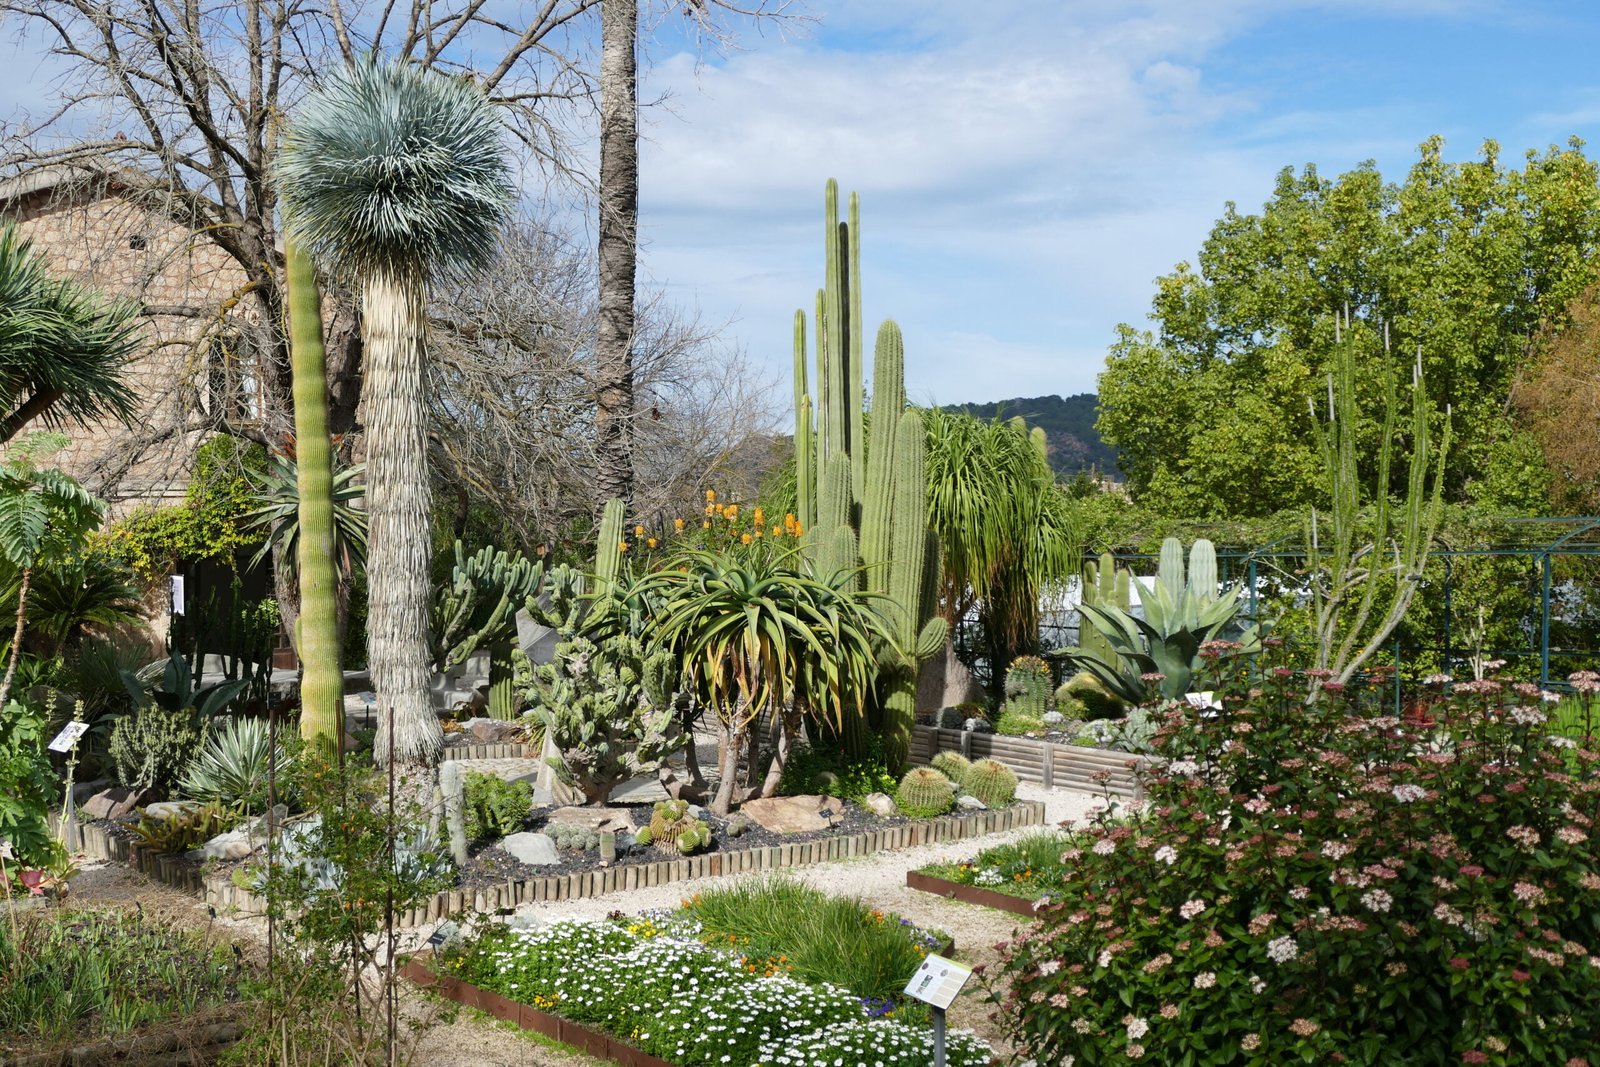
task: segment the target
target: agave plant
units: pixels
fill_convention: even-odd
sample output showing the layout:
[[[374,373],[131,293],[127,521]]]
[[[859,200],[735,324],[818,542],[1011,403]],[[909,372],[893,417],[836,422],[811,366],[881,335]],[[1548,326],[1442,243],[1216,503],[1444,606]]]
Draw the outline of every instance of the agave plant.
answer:
[[[264,810],[269,781],[269,762],[276,780],[286,782],[291,760],[283,747],[272,745],[268,724],[265,720],[235,717],[227,720],[207,731],[203,745],[193,761],[184,769],[179,782],[180,790],[189,798],[239,806],[246,811]]]
[[[298,558],[300,532],[299,513],[298,462],[295,457],[273,453],[265,471],[252,474],[258,505],[244,517],[245,526],[264,532],[266,539],[250,562],[251,567],[258,565],[277,547],[282,558],[293,561]],[[366,564],[368,529],[367,513],[361,506],[366,491],[362,481],[366,469],[363,464],[337,468],[333,475],[333,508],[335,555],[346,575]]]
[[[1117,696],[1131,704],[1141,704],[1150,693],[1140,674],[1157,673],[1163,676],[1157,687],[1163,697],[1176,700],[1191,690],[1194,674],[1201,668],[1200,646],[1221,638],[1236,617],[1242,585],[1219,590],[1215,550],[1210,541],[1198,539],[1192,547],[1186,572],[1181,541],[1172,537],[1163,542],[1157,579],[1149,589],[1141,589],[1142,618],[1114,605],[1082,603],[1079,609],[1083,620],[1094,627],[1112,649],[1116,663],[1079,648],[1057,654],[1076,668],[1090,673]],[[1240,638],[1244,653],[1259,649],[1259,630],[1253,626]]]

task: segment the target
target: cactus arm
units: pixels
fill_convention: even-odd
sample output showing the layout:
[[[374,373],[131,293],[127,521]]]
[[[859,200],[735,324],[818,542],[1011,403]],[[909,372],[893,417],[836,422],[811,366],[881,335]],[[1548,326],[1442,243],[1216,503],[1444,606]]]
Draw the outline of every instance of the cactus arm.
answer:
[[[860,265],[859,196],[853,192],[849,197],[848,222],[845,238],[847,247],[846,270],[848,346],[846,350],[848,395],[844,405],[847,422],[846,444],[851,456],[852,489],[855,500],[861,500],[865,492],[867,453],[863,413],[865,348]]]

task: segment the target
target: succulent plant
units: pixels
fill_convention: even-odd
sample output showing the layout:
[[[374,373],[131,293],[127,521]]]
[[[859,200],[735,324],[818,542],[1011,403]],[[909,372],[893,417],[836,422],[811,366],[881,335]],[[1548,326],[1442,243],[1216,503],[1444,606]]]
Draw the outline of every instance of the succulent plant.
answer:
[[[599,848],[600,836],[597,831],[584,826],[568,823],[551,823],[546,826],[545,831],[554,841],[558,848],[585,851]]]
[[[930,762],[931,767],[953,782],[960,783],[971,764],[969,760],[960,753],[952,750],[945,750],[936,753]]]
[[[962,787],[965,792],[981,801],[990,808],[1002,808],[1010,805],[1015,799],[1018,782],[1016,775],[1004,765],[994,759],[982,759],[972,763],[962,783]]]
[[[725,831],[730,838],[737,838],[755,828],[756,824],[749,816],[739,813],[731,817],[726,824]]]
[[[658,846],[668,850],[688,854],[709,845],[711,840],[710,826],[690,812],[688,802],[681,800],[668,800],[657,803],[654,808],[647,838],[639,842],[646,844],[653,840]]]
[[[895,804],[902,814],[915,818],[933,817],[945,814],[954,805],[954,796],[948,779],[938,771],[928,767],[917,767],[907,772],[896,789]]]
[[[1049,703],[1052,692],[1051,668],[1046,661],[1036,656],[1021,656],[1013,661],[1007,671],[1005,683],[1006,711],[1019,712],[1031,719],[1040,719],[1049,708]]]
[[[206,732],[203,744],[194,759],[181,773],[178,783],[183,794],[196,800],[238,804],[244,812],[264,809],[267,792],[269,761],[273,763],[279,790],[286,789],[290,760],[281,745],[274,748],[270,743],[268,723],[263,719],[229,718]]]
[[[1124,714],[1125,704],[1092,674],[1086,671],[1081,671],[1065,682],[1056,690],[1054,699],[1058,710],[1072,717],[1065,706],[1069,701],[1078,703],[1084,713],[1077,718],[1090,719],[1116,718]]]
[[[634,843],[641,847],[647,847],[653,843],[654,839],[654,833],[650,826],[645,826],[638,829],[634,835]]]

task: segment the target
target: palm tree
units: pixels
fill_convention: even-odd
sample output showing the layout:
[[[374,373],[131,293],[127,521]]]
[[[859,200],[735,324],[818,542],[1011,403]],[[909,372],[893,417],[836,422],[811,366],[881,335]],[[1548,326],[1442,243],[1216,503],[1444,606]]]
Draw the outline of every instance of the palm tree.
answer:
[[[122,382],[122,372],[139,344],[138,307],[131,303],[105,303],[95,292],[72,282],[52,279],[39,258],[14,224],[0,225],[0,443],[13,439],[27,424],[39,418],[52,428],[70,420],[131,419],[138,407],[134,395]]]
[[[1047,459],[1042,431],[1029,432],[1020,419],[983,421],[965,414],[934,408],[926,412],[928,431],[927,473],[930,528],[936,532],[942,552],[940,606],[951,630],[945,657],[947,678],[955,663],[953,640],[957,623],[976,608],[982,623],[989,661],[998,675],[1003,665],[1022,652],[1035,652],[1038,641],[1038,599],[1041,586],[1069,580],[1080,569],[1082,536],[1076,510],[1056,484]]]
[[[43,557],[62,558],[80,550],[88,533],[97,527],[105,512],[105,503],[88,492],[79,482],[59,470],[40,466],[40,461],[63,449],[69,440],[59,433],[31,434],[14,445],[10,457],[0,463],[0,558],[18,569],[16,621],[6,671],[0,683],[0,710],[5,707],[17,670],[25,629],[29,591],[33,570]]]
[[[462,272],[488,262],[511,204],[510,166],[496,111],[475,84],[418,67],[372,59],[345,70],[309,97],[285,134],[277,172],[287,231],[324,268],[348,277],[359,287],[366,364],[364,378],[370,531],[368,662],[381,709],[394,712],[394,737],[381,717],[376,758],[430,766],[437,761],[443,735],[429,698],[430,512],[424,380],[425,285],[429,278]]]

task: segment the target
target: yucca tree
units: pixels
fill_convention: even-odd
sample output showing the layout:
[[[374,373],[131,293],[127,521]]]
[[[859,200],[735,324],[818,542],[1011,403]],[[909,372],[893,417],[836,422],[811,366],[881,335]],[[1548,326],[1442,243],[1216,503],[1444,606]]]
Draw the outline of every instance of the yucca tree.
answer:
[[[91,421],[105,418],[130,419],[137,408],[136,398],[122,381],[123,370],[139,344],[138,306],[127,302],[106,302],[91,290],[70,281],[54,279],[14,224],[0,225],[0,442],[10,440],[35,419],[53,427],[69,419]]]
[[[763,548],[752,552],[691,553],[644,581],[646,598],[656,602],[656,641],[677,656],[681,676],[703,706],[712,710],[719,733],[719,784],[710,809],[726,815],[738,791],[738,764],[750,740],[750,729],[763,714],[777,715],[782,724],[767,780],[743,794],[771,795],[778,785],[801,708],[839,726],[870,699],[880,659],[895,660],[893,626],[879,609],[884,598],[856,589],[857,574],[843,570],[826,579],[815,578],[796,553]],[[753,774],[758,754],[750,752],[749,773]]]
[[[958,623],[976,607],[983,627],[990,664],[1007,664],[1019,654],[1036,652],[1038,642],[1038,599],[1042,586],[1066,581],[1079,571],[1083,535],[1075,508],[1055,483],[1041,430],[1030,433],[1020,419],[987,421],[935,408],[925,413],[928,430],[927,473],[930,528],[937,533],[941,550],[940,609],[954,634]],[[946,664],[954,660],[953,645],[947,645]]]
[[[389,737],[386,714],[381,716],[376,758],[425,765],[436,763],[443,736],[429,699],[429,483],[423,385],[425,286],[429,279],[466,271],[488,262],[512,202],[509,160],[496,110],[474,83],[417,67],[373,58],[341,72],[307,98],[285,135],[277,172],[287,231],[323,268],[351,279],[360,292],[365,359],[364,388],[368,509],[370,516],[368,662],[381,710],[394,712],[394,737]]]
[[[20,440],[0,466],[0,558],[18,569],[16,621],[5,674],[0,683],[0,710],[6,706],[18,666],[25,631],[30,583],[35,568],[43,558],[63,558],[80,550],[87,535],[97,527],[105,512],[105,503],[87,491],[79,482],[57,469],[42,466],[40,462],[64,448],[69,441],[63,434],[35,433]]]

